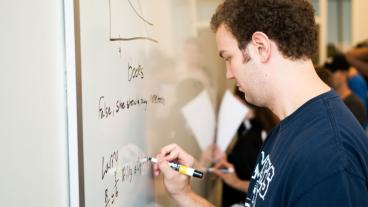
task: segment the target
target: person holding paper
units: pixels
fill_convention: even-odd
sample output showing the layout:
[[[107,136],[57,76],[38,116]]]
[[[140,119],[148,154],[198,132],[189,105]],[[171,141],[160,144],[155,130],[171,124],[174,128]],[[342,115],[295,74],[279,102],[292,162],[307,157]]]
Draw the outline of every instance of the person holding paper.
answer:
[[[340,207],[368,207],[368,139],[363,129],[336,93],[332,91],[316,74],[311,58],[316,53],[317,43],[317,29],[313,8],[309,0],[225,0],[217,9],[211,20],[211,26],[215,33],[219,54],[226,62],[227,78],[236,80],[238,86],[245,94],[245,98],[249,103],[262,107],[267,107],[280,118],[280,123],[271,131],[258,156],[255,168],[252,175],[245,204],[246,207],[305,207],[314,206],[325,207],[329,206]],[[212,206],[210,202],[194,193],[191,189],[188,176],[182,175],[170,168],[168,162],[176,159],[179,163],[189,166],[193,165],[193,158],[177,145],[172,144],[162,148],[157,156],[159,161],[154,167],[155,176],[163,172],[165,185],[168,192],[181,207]]]
[[[340,96],[343,101],[360,123],[364,128],[366,124],[366,109],[364,104],[360,98],[352,91],[348,84],[348,79],[350,67],[351,67],[343,54],[340,54],[329,57],[328,61],[324,64],[324,68],[332,73],[333,83],[332,87]]]
[[[273,113],[266,108],[257,107],[245,102],[243,98],[245,94],[236,88],[235,94],[239,99],[243,99],[243,103],[251,109],[247,114],[243,122],[237,132],[237,138],[234,145],[230,147],[230,151],[226,157],[217,163],[214,168],[217,169],[235,169],[235,173],[224,173],[220,171],[215,171],[213,172],[223,180],[222,199],[222,206],[227,207],[237,203],[245,203],[246,194],[253,170],[254,169],[258,154],[267,135],[278,122],[278,120]]]

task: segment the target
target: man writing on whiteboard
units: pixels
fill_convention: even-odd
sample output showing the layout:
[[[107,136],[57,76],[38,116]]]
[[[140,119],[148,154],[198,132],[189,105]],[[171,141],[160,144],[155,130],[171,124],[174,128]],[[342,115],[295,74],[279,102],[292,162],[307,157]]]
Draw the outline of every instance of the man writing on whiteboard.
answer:
[[[308,0],[226,0],[218,8],[211,21],[211,27],[215,32],[219,54],[226,62],[227,78],[236,80],[238,86],[245,94],[245,99],[255,105],[269,108],[282,120],[270,133],[259,154],[249,187],[245,205],[250,207],[309,206],[359,207],[368,206],[368,140],[362,128],[337,95],[319,79],[314,69],[311,58],[316,52],[316,38],[317,34],[313,10]],[[163,172],[165,188],[180,206],[212,206],[208,201],[191,191],[188,176],[182,175],[170,168],[167,161],[175,161],[192,167],[195,159],[175,144],[162,147],[157,157],[159,162],[154,165],[155,175]]]

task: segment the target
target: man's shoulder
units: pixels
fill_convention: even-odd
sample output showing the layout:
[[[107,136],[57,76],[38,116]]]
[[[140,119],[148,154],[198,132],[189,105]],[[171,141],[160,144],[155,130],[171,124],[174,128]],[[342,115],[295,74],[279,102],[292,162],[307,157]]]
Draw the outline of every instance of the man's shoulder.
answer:
[[[304,124],[302,129],[294,134],[290,139],[296,139],[291,141],[291,145],[289,147],[293,152],[294,160],[301,160],[305,163],[311,162],[317,164],[325,165],[327,163],[331,164],[336,163],[344,166],[347,155],[354,154],[357,150],[361,153],[367,154],[368,148],[368,139],[362,127],[346,108],[341,106],[335,107],[327,106],[324,112],[321,112]],[[332,105],[335,103],[331,101]]]

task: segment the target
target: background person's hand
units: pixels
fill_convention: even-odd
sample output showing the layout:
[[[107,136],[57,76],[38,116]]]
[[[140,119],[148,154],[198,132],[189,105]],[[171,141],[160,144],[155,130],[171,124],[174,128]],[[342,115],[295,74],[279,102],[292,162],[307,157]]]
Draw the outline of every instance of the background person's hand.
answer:
[[[213,167],[214,169],[213,173],[219,177],[228,185],[243,192],[247,192],[248,190],[249,185],[249,181],[246,181],[239,179],[235,172],[236,171],[224,173],[219,170],[222,169],[230,169],[235,170],[233,165],[230,163],[225,159],[224,159],[219,162]]]
[[[213,167],[214,171],[214,174],[221,178],[224,182],[231,186],[233,186],[235,182],[236,183],[238,179],[235,172],[229,173],[224,173],[219,170],[222,169],[234,169],[234,166],[226,160],[224,159],[219,162]]]
[[[222,151],[217,144],[212,144],[208,146],[206,150],[203,151],[199,162],[200,168],[205,168],[209,166],[213,163],[216,163],[223,159],[226,159],[226,155],[225,152]]]

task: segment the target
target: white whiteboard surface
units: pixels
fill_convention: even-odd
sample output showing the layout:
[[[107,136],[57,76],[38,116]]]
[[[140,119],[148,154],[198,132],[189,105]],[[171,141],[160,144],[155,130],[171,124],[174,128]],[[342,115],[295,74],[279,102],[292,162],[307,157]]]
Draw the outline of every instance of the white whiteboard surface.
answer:
[[[173,206],[162,185],[162,180],[152,178],[151,163],[139,162],[141,158],[156,155],[160,147],[175,142],[196,157],[200,157],[201,149],[180,111],[183,106],[202,91],[206,90],[215,98],[212,80],[206,69],[202,68],[200,57],[201,53],[200,45],[192,39],[194,26],[191,17],[191,1],[178,0],[105,0],[79,0],[80,57],[81,89],[81,101],[83,126],[78,130],[83,130],[83,168],[84,184],[82,188],[84,205],[89,207],[118,206],[130,207],[159,206]],[[194,189],[201,194],[205,185],[194,183]]]
[[[1,139],[0,150],[0,161],[2,165],[0,175],[0,205],[5,207],[65,207],[69,205],[68,192],[66,116],[65,86],[63,12],[62,1],[37,0],[33,1],[23,0],[5,0],[0,2],[0,23],[1,27],[0,50],[0,90],[1,98],[0,135]]]

